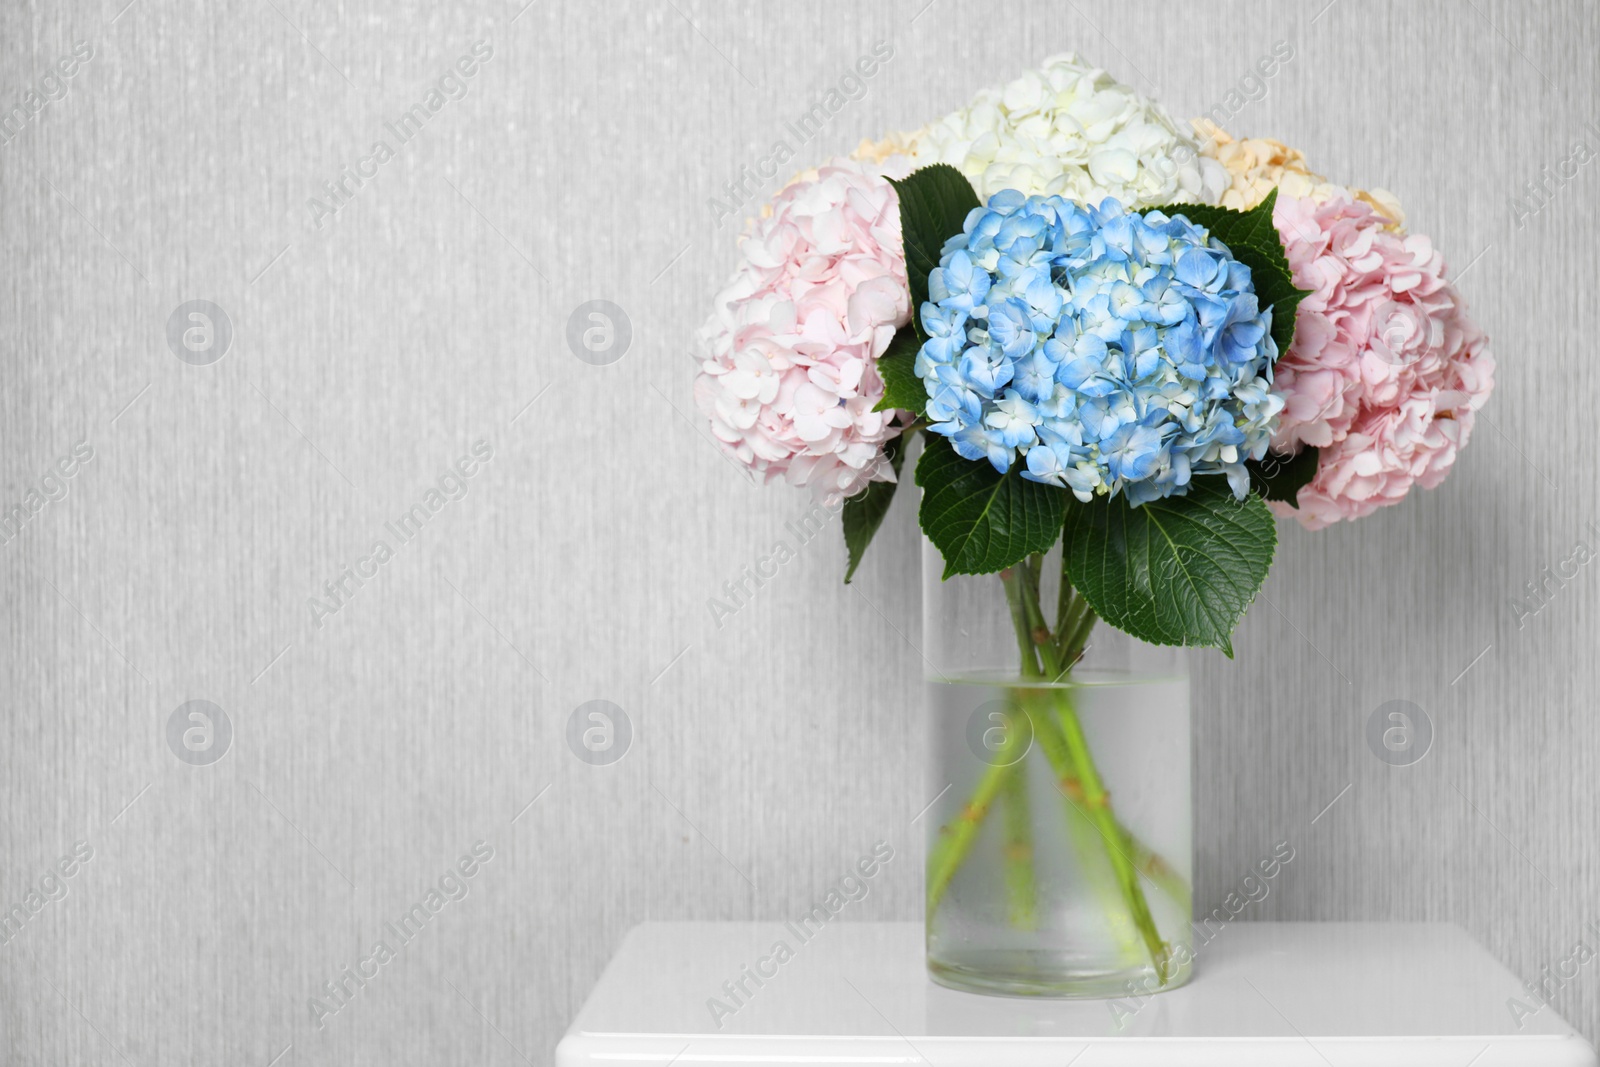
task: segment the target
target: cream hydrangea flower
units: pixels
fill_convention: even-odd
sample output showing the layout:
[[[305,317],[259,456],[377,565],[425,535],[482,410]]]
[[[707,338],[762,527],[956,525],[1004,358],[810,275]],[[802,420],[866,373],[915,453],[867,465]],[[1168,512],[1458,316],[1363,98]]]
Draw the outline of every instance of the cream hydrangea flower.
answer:
[[[1393,232],[1404,232],[1405,216],[1397,196],[1384,189],[1363,190],[1336,184],[1310,169],[1302,152],[1275,140],[1264,138],[1235,139],[1207,119],[1195,119],[1192,124],[1201,136],[1201,155],[1217,161],[1227,170],[1229,182],[1221,197],[1221,206],[1245,212],[1261,203],[1274,187],[1282,196],[1309,200],[1321,204],[1345,195],[1366,204],[1386,220],[1385,228]]]
[[[962,170],[982,200],[1003,189],[1015,189],[1027,195],[1058,195],[1081,203],[1096,204],[1110,196],[1131,209],[1182,202],[1217,203],[1229,176],[1216,160],[1200,155],[1198,142],[1157,103],[1069,53],[1047,59],[1040,70],[1031,71],[1004,86],[982,90],[971,104],[910,135],[897,135],[883,142],[862,142],[856,158],[871,160],[897,153],[907,155],[915,168],[943,162]]]
[[[850,158],[860,162],[881,165],[888,164],[897,156],[910,157],[914,138],[918,132],[895,132],[887,135],[877,142],[865,137],[852,152]]]

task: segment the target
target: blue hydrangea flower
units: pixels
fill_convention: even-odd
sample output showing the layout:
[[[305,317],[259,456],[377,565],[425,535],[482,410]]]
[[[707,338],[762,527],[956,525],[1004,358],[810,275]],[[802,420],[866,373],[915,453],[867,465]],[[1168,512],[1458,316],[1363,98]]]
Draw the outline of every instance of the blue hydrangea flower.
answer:
[[[1112,198],[1095,207],[1005,189],[967,216],[963,233],[948,240],[929,279],[930,300],[920,309],[925,338],[914,367],[927,390],[929,430],[947,436],[960,456],[987,461],[1003,473],[1020,460],[1030,480],[1069,488],[1081,500],[1124,492],[1133,505],[1186,492],[1193,476],[1223,474],[1238,498],[1249,490],[1245,461],[1265,454],[1283,401],[1269,390],[1277,349],[1271,337],[1271,310],[1259,308],[1249,269],[1220,242],[1182,216],[1130,213]]]

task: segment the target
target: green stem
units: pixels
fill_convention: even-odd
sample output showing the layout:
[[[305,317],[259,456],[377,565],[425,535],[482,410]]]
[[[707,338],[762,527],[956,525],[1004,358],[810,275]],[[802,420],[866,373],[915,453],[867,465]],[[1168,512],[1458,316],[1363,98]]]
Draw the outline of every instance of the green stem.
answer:
[[[1010,904],[1010,917],[1013,924],[1026,930],[1035,927],[1035,878],[1031,820],[1027,800],[1027,775],[1023,759],[1019,758],[1007,769],[1008,773],[1003,783],[1006,813],[1005,832],[1002,855]],[[1037,677],[1040,673],[1026,613],[1026,597],[1022,587],[1028,578],[1010,570],[1001,573],[1018,643],[1023,677]],[[1026,709],[1019,699],[1015,711],[1026,716]],[[1014,723],[1013,733],[1032,733],[1020,730],[1020,723]]]
[[[927,912],[930,917],[935,913],[946,889],[977,839],[977,835],[996,798],[1011,778],[1024,778],[1021,766],[1022,754],[1015,747],[1030,741],[1030,732],[1013,727],[1008,732],[996,761],[985,768],[972,794],[955,819],[941,827],[939,838],[931,850],[927,864]],[[1000,577],[1004,586],[1018,642],[1022,676],[1029,678],[1040,677],[1040,669],[1028,625],[1020,574],[1014,567],[1001,572]],[[1034,880],[1031,840],[1026,851],[1004,850],[1008,884],[1032,884]],[[1019,704],[1018,712],[1027,714]]]
[[[1071,633],[1058,647],[1058,661],[1065,665],[1064,669],[1069,671],[1084,654],[1088,637],[1095,623],[1099,621],[1097,613],[1084,601],[1082,611]]]
[[[945,891],[973,845],[984,820],[1006,781],[1015,769],[1011,764],[1020,759],[1019,749],[1027,740],[1027,730],[1010,729],[994,764],[987,765],[971,796],[956,817],[941,828],[939,839],[930,851],[928,859],[927,910],[930,916],[935,913]]]
[[[1056,599],[1056,631],[1054,635],[1057,662],[1068,673],[1083,655],[1083,647],[1099,617],[1066,577],[1066,561],[1062,561],[1061,591]],[[1159,853],[1142,841],[1124,824],[1122,830],[1134,863],[1141,873],[1186,913],[1189,908],[1191,896],[1188,881]],[[1055,765],[1056,777],[1065,790],[1082,790],[1082,785],[1065,765]],[[1058,747],[1045,747],[1046,758],[1062,749]],[[1051,720],[1044,720],[1047,729]]]
[[[1057,598],[1056,615],[1058,630],[1070,616],[1079,599],[1075,589],[1067,578],[1065,564],[1063,564],[1062,580],[1059,585]],[[1055,638],[1059,640],[1060,635],[1058,631]]]
[[[1057,648],[1058,661],[1065,663],[1070,661],[1061,654],[1065,649],[1066,643],[1076,627],[1087,607],[1087,603],[1074,589],[1063,571],[1057,608],[1057,624],[1053,636],[1053,642]]]
[[[1036,929],[1036,892],[1032,834],[1032,822],[1028,792],[1028,776],[1025,758],[1012,766],[1005,778],[1001,795],[1004,817],[1004,832],[1003,852],[1008,898],[1008,913],[1011,924],[1018,929]]]
[[[1152,954],[1162,985],[1166,980],[1166,951],[1156,932],[1138,878],[1142,874],[1186,910],[1191,896],[1186,882],[1165,860],[1117,822],[1068,698],[1061,692],[1055,714],[1028,713],[1040,746],[1068,802],[1068,821],[1081,857],[1106,855],[1127,905],[1126,910]],[[1037,644],[1034,639],[1043,624],[1034,576],[1027,573],[1031,563],[1037,575],[1037,561],[1029,561],[1001,573],[1016,633],[1024,678],[1055,677],[1068,672],[1082,651],[1082,644],[1098,617],[1063,577],[1063,598],[1071,615],[1059,619],[1056,632]],[[987,766],[958,816],[942,828],[928,858],[927,912],[931,916],[975,842],[980,828],[996,800],[1013,795],[1026,780],[1023,756],[1016,747],[1027,739],[1027,731],[1011,729],[995,764]],[[1013,904],[1021,900],[1024,885],[1035,888],[1031,841],[1025,853],[1009,846],[1021,842],[1020,835],[1007,832],[1007,884],[1014,889]],[[1007,806],[1007,831],[1032,825]],[[1093,791],[1083,784],[1085,767],[1093,776]],[[1079,803],[1092,795],[1099,798],[1095,805]],[[1062,710],[1074,729],[1067,730]],[[1018,691],[1019,703],[1030,694]]]
[[[1034,929],[1034,829],[1027,810],[1027,768],[1019,760],[1008,768],[1002,787],[1005,800],[1005,838],[1000,853],[1005,869],[1006,896],[1010,899],[1011,925],[1024,929]],[[999,579],[1005,583],[1006,605],[1011,607],[1011,623],[1016,631],[1016,647],[1022,658],[1022,678],[1038,677],[1038,658],[1034,653],[1034,643],[1027,638],[1027,608],[1021,585],[1013,571],[1005,571]],[[1025,716],[1028,710],[1018,705],[1018,712]],[[1010,733],[1027,733],[1014,728]]]
[[[1022,569],[1022,578],[1018,585],[1023,610],[1022,614],[1026,627],[1026,632],[1019,628],[1018,632],[1019,640],[1027,638],[1031,650],[1036,650],[1041,668],[1041,676],[1051,681],[1060,680],[1051,653],[1051,633],[1042,613],[1039,594],[1042,557],[1036,556],[1018,566]]]
[[[1131,965],[1136,963],[1141,948],[1139,934],[1134,928],[1122,899],[1121,888],[1106,857],[1106,850],[1097,829],[1084,811],[1071,798],[1081,792],[1065,741],[1050,712],[1047,695],[1036,691],[1032,695],[1036,706],[1030,715],[1035,727],[1035,738],[1055,778],[1057,788],[1063,798],[1063,815],[1078,858],[1078,868],[1085,883],[1091,886],[1110,927]]]
[[[1081,806],[1095,823],[1107,846],[1107,853],[1121,885],[1134,921],[1144,940],[1156,970],[1159,985],[1165,985],[1169,979],[1170,951],[1161,938],[1151,914],[1137,868],[1129,852],[1128,842],[1111,808],[1109,793],[1104,789],[1067,689],[1055,689],[1055,712],[1084,793]]]
[[[1031,635],[1031,623],[1028,616],[1022,581],[1016,567],[1001,572],[1000,577],[1005,589],[1021,658],[1021,673],[1024,678],[1037,678],[1041,676],[1040,664]]]
[[[1105,840],[1108,855],[1134,921],[1149,950],[1160,985],[1165,985],[1169,976],[1169,951],[1160,936],[1150,911],[1138,870],[1128,852],[1128,841],[1115,816],[1072,703],[1070,687],[1053,688],[1055,716],[1061,728],[1068,755],[1083,793],[1082,799],[1068,797],[1085,811]],[[1065,669],[1057,659],[1055,646],[1048,639],[1037,649],[1047,678],[1059,679],[1076,659],[1068,661]],[[1025,598],[1024,613],[1029,618],[1040,614],[1036,599],[1031,604],[1025,601],[1031,585],[1025,581],[1020,585]],[[1095,617],[1091,610],[1077,628],[1086,637]],[[1078,646],[1076,633],[1068,651]]]
[[[1025,581],[1020,586],[1023,603],[1023,614],[1030,626],[1029,636],[1036,649],[1045,677],[1054,680],[1058,679],[1059,663],[1048,629],[1043,623],[1042,611],[1038,603],[1036,582],[1031,585]],[[1029,564],[1023,563],[1022,567],[1027,568]]]
[[[1054,715],[1041,712],[1029,715],[1040,748],[1051,768],[1059,791],[1065,797],[1068,817],[1074,824],[1087,818],[1086,812],[1077,803],[1085,794],[1075,766],[1069,754],[1066,740],[1055,720]],[[1189,884],[1165,859],[1119,822],[1119,827],[1128,844],[1128,851],[1140,871],[1186,913],[1191,906],[1192,896]],[[1098,833],[1091,828],[1090,832],[1098,839]]]
[[[1190,914],[1192,899],[1191,889],[1187,881],[1160,855],[1124,827],[1121,829],[1128,844],[1130,854],[1138,870],[1160,889],[1176,904],[1181,908],[1184,915]]]
[[[1033,554],[1023,565],[1023,586],[1024,602],[1031,628],[1030,636],[1035,646],[1048,640],[1049,630],[1042,614],[1041,581],[1043,570],[1043,554]]]

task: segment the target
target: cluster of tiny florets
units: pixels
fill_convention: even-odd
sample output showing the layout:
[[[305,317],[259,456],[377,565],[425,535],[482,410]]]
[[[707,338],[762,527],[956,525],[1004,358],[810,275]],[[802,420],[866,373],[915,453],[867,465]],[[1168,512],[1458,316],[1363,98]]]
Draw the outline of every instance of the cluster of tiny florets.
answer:
[[[959,454],[1006,471],[1020,459],[1030,480],[1070,488],[1079,499],[1124,492],[1133,504],[1186,492],[1193,476],[1222,474],[1241,498],[1250,488],[1245,462],[1266,452],[1282,402],[1270,389],[1277,350],[1271,336],[1271,310],[1259,307],[1249,269],[1209,234],[1180,215],[1131,213],[1113,199],[1089,208],[1064,199],[1004,191],[968,215],[963,232],[947,242],[920,315],[927,338],[916,359],[916,373],[925,386],[930,430],[948,437]]]

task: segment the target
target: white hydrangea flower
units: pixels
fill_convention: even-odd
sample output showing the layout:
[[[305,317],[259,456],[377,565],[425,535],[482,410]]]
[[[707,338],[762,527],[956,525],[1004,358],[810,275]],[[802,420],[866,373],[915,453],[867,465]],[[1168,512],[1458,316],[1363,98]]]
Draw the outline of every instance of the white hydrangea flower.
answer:
[[[1027,73],[999,89],[985,89],[968,105],[911,136],[911,160],[916,167],[945,162],[963,171],[982,200],[1003,189],[1015,189],[1027,195],[1059,195],[1079,203],[1096,204],[1111,196],[1131,209],[1182,202],[1216,204],[1229,184],[1229,176],[1217,160],[1200,155],[1198,141],[1157,103],[1069,53],[1048,59],[1041,69]]]

